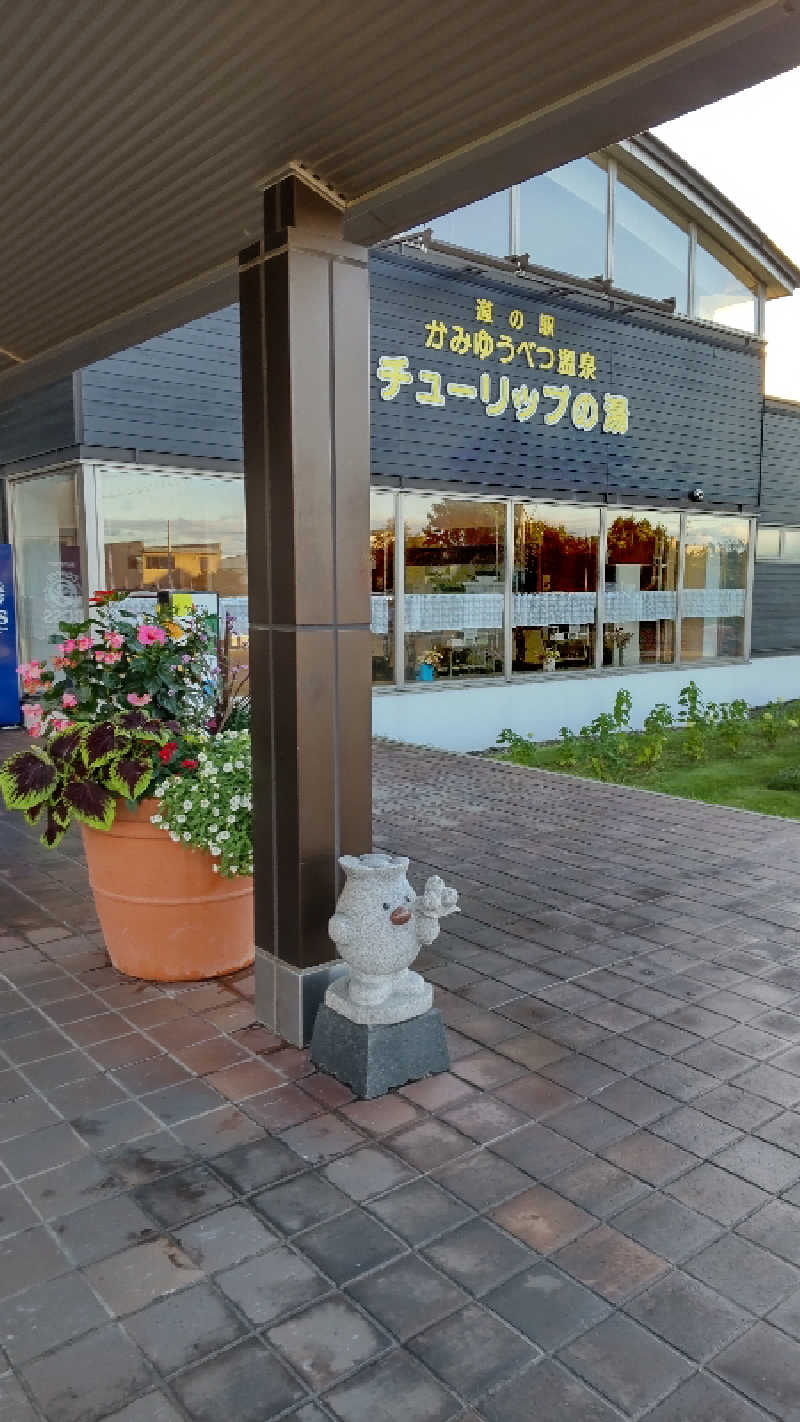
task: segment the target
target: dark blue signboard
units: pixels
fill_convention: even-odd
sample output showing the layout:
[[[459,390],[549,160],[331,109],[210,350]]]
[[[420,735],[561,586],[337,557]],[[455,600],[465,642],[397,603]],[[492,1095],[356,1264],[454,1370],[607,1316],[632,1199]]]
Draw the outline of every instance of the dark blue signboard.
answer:
[[[21,719],[17,665],[17,647],[12,547],[7,544],[0,544],[0,725],[17,725]]]
[[[558,497],[574,493],[615,502],[627,498],[685,501],[692,487],[703,487],[707,506],[751,508],[757,504],[760,470],[763,349],[759,342],[600,296],[424,257],[381,252],[371,256],[371,474],[429,488],[439,482]]]

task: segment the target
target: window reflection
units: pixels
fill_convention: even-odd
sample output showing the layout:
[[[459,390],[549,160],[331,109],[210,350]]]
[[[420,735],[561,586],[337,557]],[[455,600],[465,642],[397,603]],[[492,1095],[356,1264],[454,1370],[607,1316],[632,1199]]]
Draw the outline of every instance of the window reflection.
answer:
[[[609,511],[605,584],[605,611],[603,665],[630,666],[651,663],[672,663],[675,656],[675,627],[680,535],[680,517],[676,514],[617,510]]]
[[[510,250],[510,197],[508,189],[457,209],[433,221],[431,225],[434,238],[441,242],[463,247],[478,252],[502,258],[506,257]]]
[[[620,173],[615,196],[615,286],[658,300],[674,297],[677,311],[685,312],[687,303],[689,238],[688,232],[643,198]]]
[[[71,471],[8,482],[16,567],[18,640],[21,662],[45,659],[54,653],[50,639],[58,630],[59,621],[80,621],[85,614],[76,497],[75,471]]]
[[[587,156],[522,183],[520,187],[520,243],[522,251],[529,253],[531,261],[538,265],[588,278],[602,277],[605,270],[607,191],[607,170]]]
[[[751,332],[755,331],[755,302],[753,290],[743,282],[698,239],[695,260],[695,313],[699,318],[737,329]]]
[[[370,502],[371,609],[372,655],[372,679],[374,683],[392,682],[394,677],[393,637],[394,623],[394,558],[395,544],[394,495],[386,491],[372,490]]]
[[[503,633],[505,542],[505,504],[410,494],[403,498],[405,517],[405,679],[429,682],[441,677],[493,675],[503,671]]]
[[[218,593],[221,615],[232,614],[236,645],[246,645],[248,638],[247,576],[245,533],[244,486],[242,477],[131,470],[123,466],[104,466],[101,471],[106,586],[134,591],[170,590]]]
[[[681,650],[683,658],[688,661],[721,656],[742,656],[744,652],[744,621],[748,560],[749,525],[746,519],[689,516],[686,521],[686,532]]]
[[[512,608],[513,628],[513,669],[521,671],[542,670],[565,670],[594,666],[597,569],[599,538],[599,509],[565,505],[554,506],[520,503],[514,505],[514,558]]]

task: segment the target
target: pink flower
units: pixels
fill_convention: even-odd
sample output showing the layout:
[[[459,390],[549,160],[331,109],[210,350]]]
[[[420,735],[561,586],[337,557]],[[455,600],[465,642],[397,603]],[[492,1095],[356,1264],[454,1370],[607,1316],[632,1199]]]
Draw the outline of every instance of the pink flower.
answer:
[[[74,708],[78,703],[77,698],[73,693],[65,692],[62,696],[62,706],[66,709]]]
[[[69,718],[53,716],[51,720],[51,725],[52,729],[58,732],[69,729],[72,723],[67,719]]]
[[[60,649],[62,655],[68,655],[75,651],[77,645],[74,639],[69,639],[63,643]]]
[[[156,644],[164,644],[166,640],[166,631],[161,628],[145,624],[141,624],[137,630],[137,639],[140,644],[144,646]]]
[[[104,663],[106,654],[102,651],[97,650],[94,654],[96,663]]]
[[[127,700],[129,704],[135,707],[143,707],[147,705],[151,702],[151,697],[149,693],[145,693],[141,695],[132,692],[127,694]]]
[[[109,666],[114,665],[122,659],[122,652],[106,652],[103,657],[105,664]]]
[[[91,638],[83,634],[77,638],[77,649],[80,651],[86,651],[90,649],[92,644]]]
[[[23,722],[26,730],[30,736],[37,736],[41,733],[43,709],[40,703],[28,703],[22,707]]]
[[[122,647],[124,643],[124,638],[122,634],[117,632],[105,632],[105,638],[106,642],[112,649],[118,649]]]

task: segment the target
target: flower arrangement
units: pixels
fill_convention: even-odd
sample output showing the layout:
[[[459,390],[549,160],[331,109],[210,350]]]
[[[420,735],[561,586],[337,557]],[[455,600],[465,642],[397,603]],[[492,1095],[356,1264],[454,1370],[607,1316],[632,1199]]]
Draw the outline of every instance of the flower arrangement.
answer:
[[[224,731],[206,738],[194,756],[180,758],[179,768],[155,788],[154,795],[160,802],[159,810],[150,821],[169,834],[172,841],[204,850],[214,858],[214,870],[224,877],[253,874],[253,857],[251,823],[252,795],[250,737],[247,731]],[[160,749],[161,760],[172,758],[174,742],[166,742]]]
[[[438,648],[432,648],[419,657],[418,666],[429,666],[435,670],[439,670],[443,664],[444,658],[443,654]]]
[[[200,725],[212,714],[216,693],[216,665],[213,636],[207,617],[194,612],[179,623],[171,620],[166,609],[140,615],[121,605],[127,593],[107,592],[95,596],[93,613],[83,623],[59,623],[61,638],[49,663],[37,661],[19,667],[24,692],[39,698],[25,707],[24,720],[30,735],[38,736],[49,730],[60,732],[76,721],[96,721],[133,708],[143,710],[156,720]]]

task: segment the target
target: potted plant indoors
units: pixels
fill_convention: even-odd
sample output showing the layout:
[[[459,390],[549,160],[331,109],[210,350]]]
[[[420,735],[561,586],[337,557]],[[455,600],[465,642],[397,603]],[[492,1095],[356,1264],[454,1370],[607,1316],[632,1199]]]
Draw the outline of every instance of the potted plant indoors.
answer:
[[[197,614],[173,620],[167,608],[143,615],[126,609],[120,594],[99,594],[93,614],[82,624],[61,624],[62,640],[50,665],[34,663],[22,668],[23,688],[40,696],[28,709],[27,724],[37,739],[32,747],[9,758],[0,772],[0,783],[6,804],[42,829],[41,840],[49,848],[58,844],[74,819],[81,825],[92,889],[110,957],[119,970],[131,976],[167,981],[215,977],[248,965],[254,957],[252,889],[251,758],[242,683],[225,676],[229,630],[218,648],[207,619]]]
[[[547,643],[545,646],[542,668],[544,672],[551,673],[555,671],[557,663],[560,658],[560,652],[557,646],[553,643]]]
[[[443,654],[436,648],[431,648],[419,658],[417,680],[424,682],[429,682],[433,681],[443,662]]]

